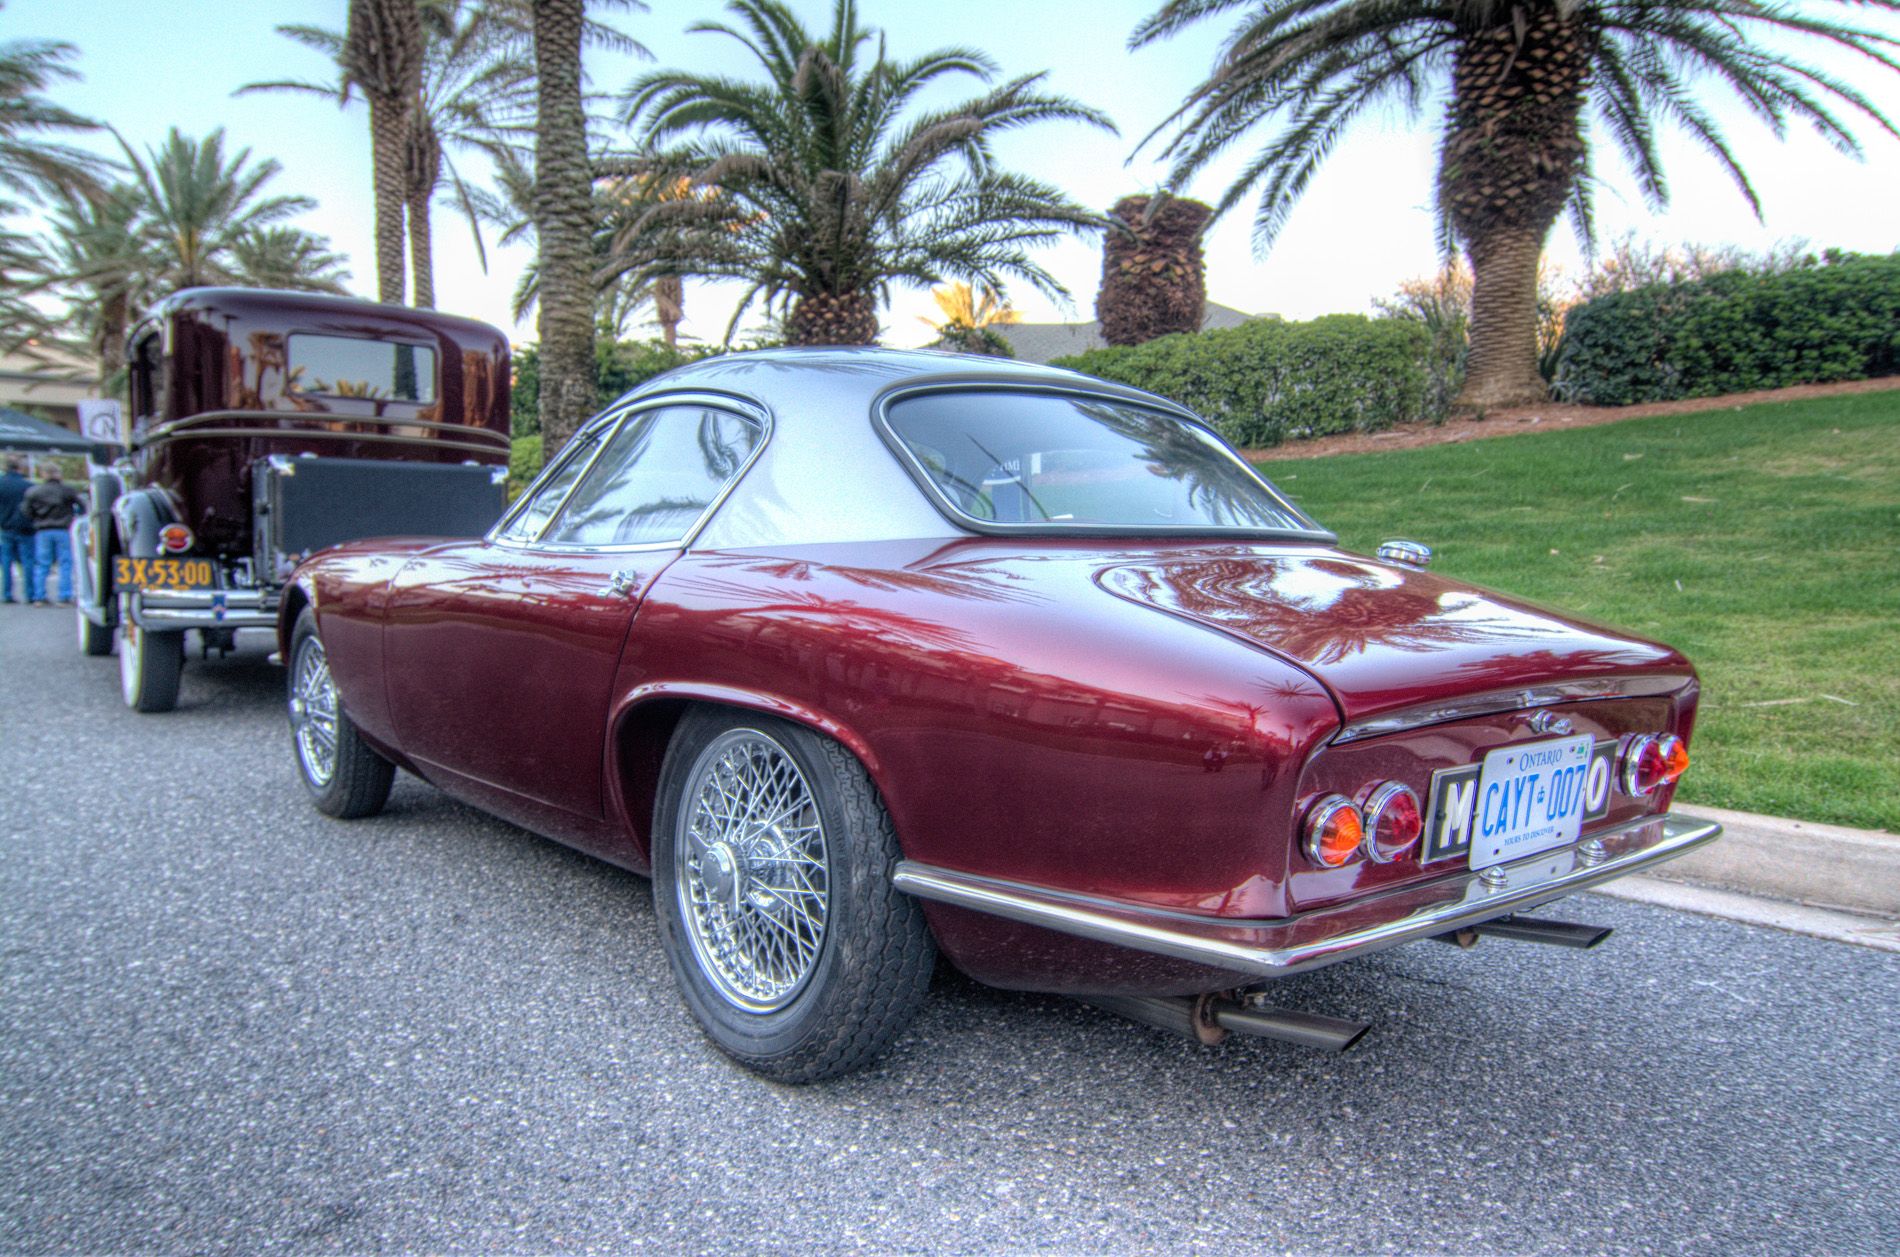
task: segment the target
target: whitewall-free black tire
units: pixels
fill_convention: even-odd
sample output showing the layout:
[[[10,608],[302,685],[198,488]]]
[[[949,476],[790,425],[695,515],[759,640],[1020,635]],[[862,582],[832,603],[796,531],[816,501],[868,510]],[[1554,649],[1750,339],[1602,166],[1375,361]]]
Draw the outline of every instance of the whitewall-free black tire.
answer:
[[[288,704],[293,748],[300,776],[316,808],[338,819],[355,819],[376,814],[383,808],[392,787],[395,766],[368,747],[342,708],[324,649],[317,632],[314,612],[306,607],[295,624],[288,663]]]

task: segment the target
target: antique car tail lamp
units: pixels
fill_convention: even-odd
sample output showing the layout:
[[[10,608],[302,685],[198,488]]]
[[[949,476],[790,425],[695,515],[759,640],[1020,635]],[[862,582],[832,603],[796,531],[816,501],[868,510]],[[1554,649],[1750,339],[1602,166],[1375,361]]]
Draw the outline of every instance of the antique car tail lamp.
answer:
[[[161,549],[168,553],[181,553],[190,549],[194,541],[194,537],[190,528],[182,524],[175,523],[164,526],[159,532],[159,542]]]
[[[1685,741],[1674,735],[1639,735],[1627,745],[1623,753],[1620,780],[1624,794],[1637,797],[1646,796],[1662,786],[1676,781],[1688,767],[1688,754]]]
[[[1423,830],[1422,817],[1416,794],[1403,784],[1388,781],[1373,787],[1363,805],[1365,853],[1376,863],[1389,863],[1407,855],[1416,847]]]
[[[1358,809],[1343,796],[1333,794],[1320,799],[1308,813],[1305,828],[1306,852],[1314,862],[1325,868],[1339,868],[1361,854],[1365,831],[1363,819]]]

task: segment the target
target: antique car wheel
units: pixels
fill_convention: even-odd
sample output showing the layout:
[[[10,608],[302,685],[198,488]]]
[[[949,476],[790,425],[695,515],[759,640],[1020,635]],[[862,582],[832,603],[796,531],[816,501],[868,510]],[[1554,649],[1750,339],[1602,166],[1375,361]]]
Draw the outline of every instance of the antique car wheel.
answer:
[[[936,952],[919,904],[892,885],[892,869],[901,854],[877,790],[858,761],[838,743],[790,722],[708,706],[683,717],[663,765],[653,832],[653,891],[662,940],[693,1016],[721,1050],[755,1071],[785,1082],[812,1082],[845,1074],[868,1063],[908,1024],[925,996]]]
[[[293,634],[288,683],[288,704],[293,745],[302,779],[319,811],[340,819],[354,819],[372,815],[382,810],[392,786],[395,768],[364,742],[347,716],[342,712],[324,648],[317,634],[314,613],[306,608],[299,617]]]
[[[150,632],[137,625],[128,609],[122,607],[118,635],[122,695],[125,705],[142,713],[169,712],[176,706],[183,660],[183,632]]]
[[[88,618],[83,609],[75,605],[79,646],[84,656],[103,657],[112,653],[115,636],[113,628],[96,625]]]

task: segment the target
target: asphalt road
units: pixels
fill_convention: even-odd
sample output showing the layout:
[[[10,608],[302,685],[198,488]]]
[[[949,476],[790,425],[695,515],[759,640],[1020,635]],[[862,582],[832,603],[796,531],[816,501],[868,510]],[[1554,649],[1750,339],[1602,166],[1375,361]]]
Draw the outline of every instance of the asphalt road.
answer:
[[[646,882],[465,808],[404,777],[383,817],[347,824],[321,817],[300,796],[266,646],[187,669],[180,711],[142,718],[119,706],[115,661],[78,655],[69,612],[0,606],[0,951],[0,1251],[21,1253],[524,1252],[1321,1252],[1814,1254],[1900,1251],[1900,957],[1592,896],[1570,902],[1566,916],[1619,927],[1617,937],[1590,954],[1490,940],[1468,954],[1426,943],[1284,982],[1284,1005],[1378,1022],[1362,1046],[1341,1058],[1254,1039],[1202,1049],[1058,998],[995,992],[941,972],[926,1011],[877,1068],[841,1082],[795,1090],[766,1084],[718,1057],[687,1019],[659,950]]]

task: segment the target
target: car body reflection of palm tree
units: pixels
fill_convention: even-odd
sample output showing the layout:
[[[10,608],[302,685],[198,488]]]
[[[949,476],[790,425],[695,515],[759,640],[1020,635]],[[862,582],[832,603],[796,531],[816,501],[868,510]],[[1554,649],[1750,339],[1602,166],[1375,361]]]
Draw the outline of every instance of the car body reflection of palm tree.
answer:
[[[1101,402],[1077,402],[1077,409],[1138,448],[1151,473],[1183,484],[1189,505],[1205,513],[1207,523],[1225,527],[1312,530],[1316,527],[1239,463],[1229,450],[1209,438],[1205,432],[1173,416],[1134,407]]]
[[[1113,591],[1232,628],[1312,663],[1338,663],[1375,645],[1385,649],[1425,652],[1498,639],[1507,624],[1516,637],[1537,637],[1562,631],[1477,593],[1444,586],[1427,578],[1407,578],[1377,566],[1338,560],[1304,560],[1262,556],[1121,567],[1103,574],[1103,582]]]

